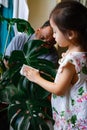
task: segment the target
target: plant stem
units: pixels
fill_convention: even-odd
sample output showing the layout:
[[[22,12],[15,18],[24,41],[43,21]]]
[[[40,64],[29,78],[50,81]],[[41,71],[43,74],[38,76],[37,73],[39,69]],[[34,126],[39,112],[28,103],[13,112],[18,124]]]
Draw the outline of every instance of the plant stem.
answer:
[[[4,58],[6,50],[7,45],[10,32],[11,28],[11,25],[9,23],[8,29],[8,33],[6,39],[4,50],[4,51],[2,59]]]

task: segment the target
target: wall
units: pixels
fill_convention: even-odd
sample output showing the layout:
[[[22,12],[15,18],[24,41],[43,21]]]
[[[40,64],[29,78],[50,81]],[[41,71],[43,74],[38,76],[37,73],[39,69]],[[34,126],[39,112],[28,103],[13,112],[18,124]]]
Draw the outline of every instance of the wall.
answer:
[[[60,0],[27,0],[29,8],[29,21],[31,25],[34,29],[36,29],[41,26],[42,26],[42,25],[49,17],[49,15],[51,11],[55,6],[57,3],[58,2],[62,1]],[[58,50],[59,58],[61,54],[61,53],[67,49],[59,48],[58,45],[56,45],[56,46]]]
[[[34,29],[36,29],[42,25],[47,19],[48,21],[49,15],[50,13],[52,9],[53,9],[57,2],[57,0],[27,0],[29,8],[29,21],[31,25]]]

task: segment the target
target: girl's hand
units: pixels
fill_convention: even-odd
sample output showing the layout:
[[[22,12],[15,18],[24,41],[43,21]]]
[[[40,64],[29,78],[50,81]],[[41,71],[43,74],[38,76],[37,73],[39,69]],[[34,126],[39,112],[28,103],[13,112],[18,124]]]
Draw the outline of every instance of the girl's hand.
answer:
[[[23,75],[28,79],[33,82],[36,82],[37,78],[41,76],[40,75],[39,70],[36,69],[32,67],[25,65],[23,65],[22,71],[22,75]]]

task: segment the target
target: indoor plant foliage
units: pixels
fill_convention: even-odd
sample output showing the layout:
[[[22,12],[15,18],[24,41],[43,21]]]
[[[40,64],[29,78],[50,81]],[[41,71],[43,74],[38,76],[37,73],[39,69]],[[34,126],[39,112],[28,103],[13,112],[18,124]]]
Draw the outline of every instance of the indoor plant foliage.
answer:
[[[3,102],[3,101],[7,103],[8,105],[7,110],[8,108],[8,115],[9,123],[13,128],[15,130],[49,130],[49,128],[46,122],[46,120],[51,120],[53,124],[53,121],[51,115],[51,105],[49,100],[48,99],[48,95],[49,97],[50,93],[46,91],[38,85],[29,81],[29,80],[24,77],[25,76],[20,75],[20,70],[23,64],[26,64],[31,66],[39,70],[41,75],[46,79],[52,81],[54,80],[55,74],[56,74],[54,65],[50,61],[43,59],[42,59],[38,57],[48,52],[48,50],[45,46],[46,43],[42,41],[38,40],[31,40],[31,41],[26,43],[23,51],[13,51],[10,57],[8,57],[9,67],[9,69],[2,68],[4,67],[4,65],[2,61],[0,66],[3,71],[2,70],[2,74],[0,82],[0,101]],[[31,30],[29,33],[32,33],[32,30],[31,26],[29,26],[28,30]],[[16,24],[17,22],[20,19],[15,19]],[[21,23],[23,22],[21,19],[19,23]],[[3,61],[3,59],[0,60]]]

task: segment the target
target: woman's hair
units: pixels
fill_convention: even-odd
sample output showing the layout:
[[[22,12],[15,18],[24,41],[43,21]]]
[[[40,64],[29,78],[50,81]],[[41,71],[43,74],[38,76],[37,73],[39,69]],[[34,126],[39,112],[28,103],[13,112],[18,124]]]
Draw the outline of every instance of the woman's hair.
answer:
[[[67,31],[71,30],[76,32],[77,34],[77,36],[75,40],[77,43],[78,44],[86,51],[87,51],[87,8],[80,3],[76,1],[64,1],[66,2],[61,2],[58,4],[56,6],[52,11],[50,15],[50,19],[52,19],[55,24],[64,35],[66,36],[67,32]]]
[[[46,27],[51,26],[50,23],[50,21],[48,20],[40,27],[42,28]]]

